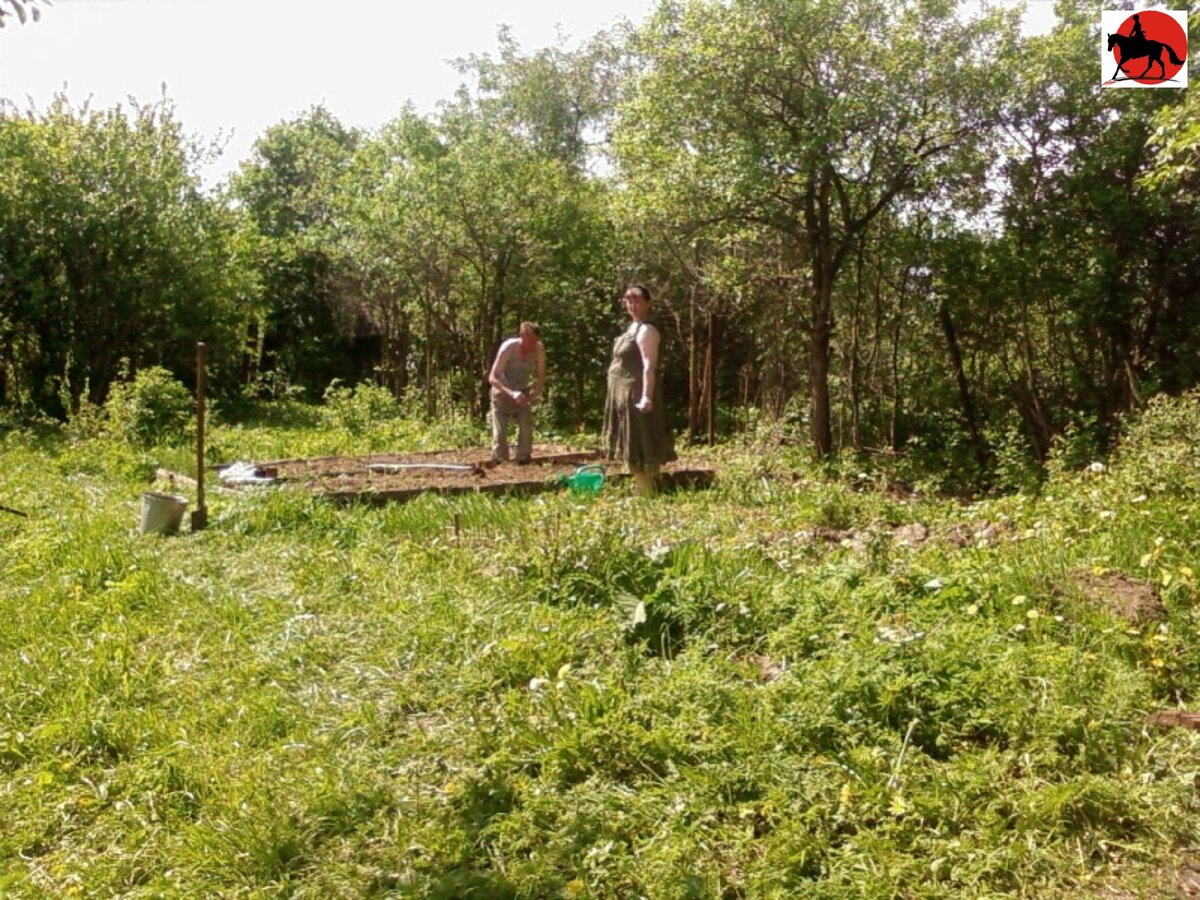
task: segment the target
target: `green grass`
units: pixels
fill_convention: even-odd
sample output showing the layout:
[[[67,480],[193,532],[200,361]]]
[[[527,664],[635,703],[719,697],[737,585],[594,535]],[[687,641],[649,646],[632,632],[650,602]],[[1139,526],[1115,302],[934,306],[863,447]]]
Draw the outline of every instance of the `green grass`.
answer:
[[[0,891],[2,896],[250,897],[1086,897],[1103,890],[1168,897],[1179,852],[1197,845],[1196,732],[1146,728],[1145,713],[1194,700],[1200,683],[1195,475],[1171,436],[1148,428],[1131,436],[1126,457],[1105,474],[1056,472],[1041,495],[997,497],[969,504],[930,497],[897,498],[824,480],[800,461],[730,447],[711,454],[723,475],[714,490],[641,499],[610,485],[599,498],[427,498],[378,509],[342,509],[290,492],[210,497],[210,529],[173,538],[136,535],[138,499],[156,465],[189,470],[186,449],[139,450],[43,431],[0,436],[0,503],[29,512],[27,520],[0,513]],[[222,459],[376,450],[376,436],[348,434],[315,418],[214,430]],[[1079,572],[1118,573],[1157,587],[1166,615],[1132,625],[1079,588]],[[391,423],[395,450],[431,446],[415,424]],[[895,541],[898,526],[921,522],[932,536],[915,548]]]

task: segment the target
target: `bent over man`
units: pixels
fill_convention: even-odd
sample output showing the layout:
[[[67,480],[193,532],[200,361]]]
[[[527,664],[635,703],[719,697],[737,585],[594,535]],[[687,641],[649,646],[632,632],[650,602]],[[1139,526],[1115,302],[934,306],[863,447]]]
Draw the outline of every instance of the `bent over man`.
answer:
[[[491,412],[493,432],[492,459],[499,463],[509,459],[509,450],[507,433],[511,421],[515,418],[518,428],[516,459],[517,464],[526,464],[531,460],[533,439],[533,407],[541,397],[545,380],[545,350],[540,338],[537,323],[521,322],[517,337],[506,339],[500,346],[488,377],[491,388]]]

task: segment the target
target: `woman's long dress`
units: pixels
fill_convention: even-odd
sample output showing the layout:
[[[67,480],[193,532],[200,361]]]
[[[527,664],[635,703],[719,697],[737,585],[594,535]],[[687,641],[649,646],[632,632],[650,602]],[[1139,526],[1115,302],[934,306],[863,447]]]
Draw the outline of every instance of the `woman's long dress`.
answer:
[[[662,464],[676,459],[673,438],[667,426],[661,399],[661,381],[655,378],[656,388],[649,413],[640,412],[635,407],[643,393],[643,366],[641,352],[636,343],[636,332],[627,330],[614,342],[613,357],[607,375],[607,393],[604,412],[603,445],[609,459],[623,461],[632,470],[655,474]],[[652,326],[641,324],[638,329]]]

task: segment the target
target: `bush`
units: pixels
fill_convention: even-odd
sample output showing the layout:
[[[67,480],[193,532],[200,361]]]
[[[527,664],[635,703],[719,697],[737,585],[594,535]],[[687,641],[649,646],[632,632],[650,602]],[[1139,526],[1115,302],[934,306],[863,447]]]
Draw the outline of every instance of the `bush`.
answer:
[[[1002,491],[1016,490],[1032,495],[1039,493],[1046,476],[1045,470],[1036,460],[1028,438],[1020,427],[1011,423],[1003,432],[991,438],[995,460],[995,486]]]
[[[141,447],[187,443],[190,437],[194,402],[186,387],[179,382],[164,368],[155,366],[139,371],[132,379],[114,383],[104,407],[109,433],[130,445]]]
[[[1092,462],[1104,458],[1106,454],[1100,428],[1094,416],[1082,415],[1078,421],[1069,422],[1060,434],[1054,438],[1047,461],[1047,471],[1052,478],[1060,473],[1079,471]]]
[[[1140,414],[1126,422],[1125,433],[1116,453],[1116,467],[1123,479],[1135,490],[1189,498],[1200,495],[1200,443],[1196,440],[1200,432],[1200,392],[1195,390],[1178,397],[1159,395],[1151,398]]]
[[[366,382],[349,388],[336,379],[330,383],[323,396],[324,405],[323,416],[325,423],[329,426],[357,436],[377,428],[382,423],[401,418],[403,410],[390,391],[385,388]]]

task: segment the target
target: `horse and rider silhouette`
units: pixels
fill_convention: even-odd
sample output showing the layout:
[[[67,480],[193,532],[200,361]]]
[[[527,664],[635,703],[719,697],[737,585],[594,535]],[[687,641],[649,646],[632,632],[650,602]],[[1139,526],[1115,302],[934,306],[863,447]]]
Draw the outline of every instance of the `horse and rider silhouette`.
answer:
[[[1178,57],[1170,45],[1146,38],[1138,15],[1133,15],[1133,26],[1129,35],[1123,35],[1119,33],[1108,33],[1108,50],[1112,51],[1114,47],[1119,47],[1121,57],[1111,80],[1116,80],[1119,74],[1125,71],[1125,64],[1133,59],[1147,58],[1146,69],[1138,76],[1127,76],[1137,81],[1146,77],[1156,62],[1162,71],[1161,80],[1166,80],[1165,65],[1162,60],[1162,51],[1166,51],[1173,65],[1182,66],[1183,60]]]

